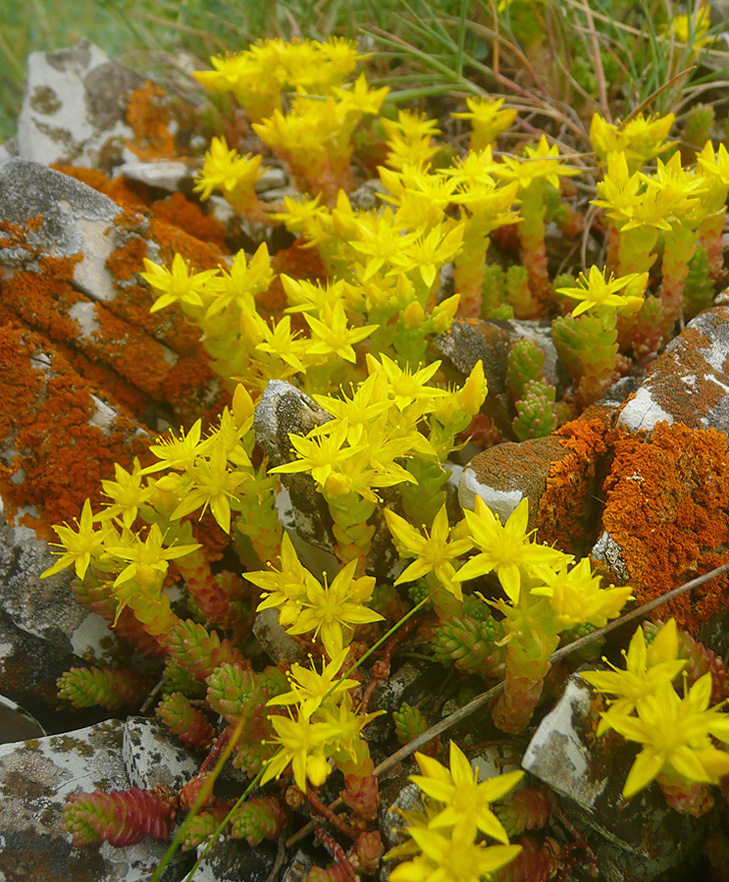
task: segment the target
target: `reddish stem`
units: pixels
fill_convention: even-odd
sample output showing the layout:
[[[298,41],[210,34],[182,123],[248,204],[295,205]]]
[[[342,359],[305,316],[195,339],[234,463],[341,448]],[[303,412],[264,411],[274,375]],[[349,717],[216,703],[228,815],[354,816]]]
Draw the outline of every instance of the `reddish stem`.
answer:
[[[314,811],[319,814],[335,826],[341,832],[356,842],[359,832],[355,830],[320,800],[311,788],[307,788],[306,795]]]

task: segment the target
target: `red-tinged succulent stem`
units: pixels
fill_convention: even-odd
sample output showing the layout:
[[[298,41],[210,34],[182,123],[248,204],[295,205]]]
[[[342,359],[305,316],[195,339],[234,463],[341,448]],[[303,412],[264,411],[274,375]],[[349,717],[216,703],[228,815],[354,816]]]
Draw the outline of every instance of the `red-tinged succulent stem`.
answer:
[[[541,696],[544,679],[551,666],[549,659],[558,646],[559,636],[547,636],[543,632],[532,631],[515,633],[507,645],[505,687],[493,710],[494,723],[505,732],[518,733],[528,725]]]

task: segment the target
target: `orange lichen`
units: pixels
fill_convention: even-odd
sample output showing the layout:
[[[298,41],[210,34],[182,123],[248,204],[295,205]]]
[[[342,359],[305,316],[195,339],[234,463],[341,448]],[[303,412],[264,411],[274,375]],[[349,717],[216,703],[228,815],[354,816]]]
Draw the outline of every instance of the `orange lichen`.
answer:
[[[205,242],[209,242],[222,249],[226,248],[224,226],[214,218],[204,214],[199,206],[185,198],[181,193],[174,193],[168,197],[153,202],[150,207],[156,216],[176,225],[190,235]]]
[[[0,391],[0,436],[3,440],[4,464],[0,471],[0,487],[5,508],[4,514],[12,523],[21,508],[34,507],[43,513],[43,523],[33,523],[41,538],[51,538],[50,525],[77,518],[84,500],[90,493],[97,505],[101,479],[112,474],[114,461],[130,467],[134,456],[144,454],[148,441],[135,421],[119,413],[110,422],[100,415],[98,401],[104,401],[104,393],[90,385],[73,370],[63,357],[49,348],[44,340],[36,334],[10,325],[0,326],[0,361],[3,365],[4,382]]]
[[[130,180],[122,175],[112,179],[98,170],[61,164],[52,164],[52,168],[83,183],[106,196],[120,205],[132,209],[148,205],[150,201],[148,188],[143,184]]]
[[[599,465],[607,450],[606,435],[610,426],[605,419],[596,418],[588,420],[580,419],[567,423],[555,433],[566,454],[551,464],[546,483],[546,489],[540,500],[537,518],[540,541],[555,543],[561,548],[581,554],[585,553],[595,541],[599,513],[596,496]]]
[[[622,433],[615,440],[612,470],[604,485],[606,500],[602,524],[618,546],[629,571],[637,603],[642,603],[661,595],[687,580],[729,560],[729,454],[726,435],[713,429],[691,429],[682,424],[659,423],[650,436]],[[680,625],[695,634],[698,626],[727,606],[727,578],[713,581],[678,598],[661,610],[662,617],[674,615]]]
[[[169,157],[175,154],[175,143],[168,127],[170,117],[165,93],[160,86],[147,80],[142,87],[135,90],[130,96],[127,108],[127,121],[134,133],[134,140],[125,143],[141,159]]]
[[[116,281],[127,281],[132,278],[134,274],[142,270],[144,266],[143,261],[147,254],[147,244],[140,236],[117,248],[108,258],[105,265]]]
[[[171,265],[174,258],[175,253],[179,253],[198,271],[214,268],[218,266],[227,266],[225,259],[225,252],[211,243],[203,242],[171,223],[153,216],[150,220],[150,235],[160,247],[162,261]]]

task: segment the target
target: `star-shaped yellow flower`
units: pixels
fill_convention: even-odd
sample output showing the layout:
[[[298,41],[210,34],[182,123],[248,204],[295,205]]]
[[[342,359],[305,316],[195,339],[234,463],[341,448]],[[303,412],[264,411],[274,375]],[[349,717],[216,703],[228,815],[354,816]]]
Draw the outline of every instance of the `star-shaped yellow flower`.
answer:
[[[422,534],[403,518],[389,509],[384,510],[387,524],[397,544],[403,548],[407,556],[415,556],[415,561],[408,566],[398,578],[395,584],[417,580],[432,572],[446,589],[458,599],[462,599],[462,591],[459,582],[454,578],[455,570],[452,561],[469,551],[474,545],[469,538],[451,539],[445,503],[434,518],[430,533],[426,529]]]

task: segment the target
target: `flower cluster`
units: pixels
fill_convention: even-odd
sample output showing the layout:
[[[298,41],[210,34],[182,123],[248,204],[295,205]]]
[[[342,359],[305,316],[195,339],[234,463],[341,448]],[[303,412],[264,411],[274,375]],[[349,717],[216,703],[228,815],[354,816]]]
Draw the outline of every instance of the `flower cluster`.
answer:
[[[285,715],[270,715],[269,719],[276,734],[272,742],[280,747],[277,752],[267,764],[261,780],[262,784],[279,776],[291,764],[294,781],[300,790],[306,794],[308,782],[314,787],[320,787],[333,769],[330,760],[347,775],[365,776],[370,772],[372,765],[367,744],[361,737],[361,730],[383,711],[358,715],[350,691],[359,684],[356,679],[338,676],[350,650],[345,648],[334,652],[331,661],[318,672],[314,662],[309,669],[294,663],[289,674],[291,690],[268,701],[268,706],[285,706],[290,712]]]
[[[138,275],[154,295],[151,314],[162,323],[175,310],[197,330],[227,407],[150,440],[148,457],[119,465],[101,486],[107,502],[97,511],[87,499],[75,524],[56,527],[60,557],[44,576],[74,568],[78,598],[147,655],[164,655],[164,692],[155,713],[187,746],[212,752],[179,799],[199,812],[185,839],[191,848],[213,832],[228,811],[212,794],[207,764],[222,751],[272,794],[279,777],[294,781],[286,797],[291,805],[308,803],[354,842],[348,858],[336,841],[332,847],[345,875],[374,871],[383,849],[375,829],[379,787],[362,729],[378,714],[368,712],[369,699],[388,672],[403,620],[436,660],[488,679],[504,675],[505,687],[491,713],[502,732],[521,733],[533,717],[556,648],[618,616],[631,597],[631,586],[604,586],[589,561],[536,541],[526,498],[502,518],[479,497],[461,511],[448,487],[467,439],[480,446],[510,432],[519,440],[547,434],[601,396],[611,383],[668,341],[678,320],[704,309],[723,273],[722,237],[729,180],[729,153],[707,142],[692,165],[668,138],[675,118],[635,116],[615,126],[596,114],[589,132],[601,175],[591,206],[607,236],[604,262],[555,279],[546,254],[549,225],[575,239],[585,225],[571,181],[581,170],[583,155],[567,156],[544,135],[511,153],[495,147],[517,118],[502,98],[467,99],[470,146],[460,154],[440,142],[438,123],[421,112],[382,110],[388,93],[354,74],[360,55],[351,41],[263,41],[236,55],[214,58],[211,70],[195,74],[224,109],[238,101],[251,124],[244,155],[233,126],[212,140],[193,187],[203,202],[219,192],[262,242],[273,224],[284,224],[297,242],[272,257],[266,244],[233,254],[175,255],[167,266],[145,257]],[[676,806],[697,813],[705,785],[729,772],[729,757],[714,741],[729,739],[726,713],[710,702],[711,674],[697,677],[681,696],[673,683],[686,665],[678,656],[675,623],[669,623],[648,647],[639,628],[626,655],[627,668],[582,675],[610,700],[597,735],[610,729],[642,745],[624,788],[626,798],[656,779]],[[394,882],[473,882],[509,864],[519,853],[491,805],[522,778],[518,771],[482,783],[453,741],[449,767],[417,753],[425,811],[407,814],[409,841],[390,854],[408,859],[391,872]],[[572,382],[563,394],[546,374],[545,355],[533,338],[507,343],[505,389],[490,409],[484,360],[459,351],[458,333],[494,328],[491,319],[551,321],[551,338]],[[272,380],[295,385],[319,419],[310,432],[288,435],[290,450],[269,463],[255,430],[254,410]],[[298,648],[316,654],[308,666],[282,661],[260,671],[241,653],[257,612],[270,610]],[[76,703],[137,702],[140,679],[94,668],[62,679],[63,694]],[[280,523],[276,502],[280,488],[305,488],[317,512],[315,543],[333,554],[325,570]],[[229,827],[251,843],[280,834],[287,818],[276,796],[262,795],[233,810]],[[285,167],[297,194],[265,207],[255,193],[266,154]],[[320,804],[318,790],[336,768],[345,778],[341,795],[351,822]],[[79,803],[69,816],[75,830],[89,828],[97,802],[108,815],[137,796]],[[396,735],[403,742],[428,726],[422,711],[402,705]],[[92,834],[120,841],[108,819]],[[377,177],[355,195],[360,168]],[[704,19],[696,16],[693,36],[701,36]],[[173,610],[169,588],[181,588]]]
[[[414,857],[397,865],[389,874],[393,882],[415,882],[421,880],[444,878],[457,882],[477,882],[512,861],[522,851],[519,845],[511,845],[504,827],[490,805],[504,796],[523,778],[523,772],[515,771],[479,782],[478,773],[455,742],[450,741],[450,769],[434,759],[419,753],[414,754],[422,774],[410,776],[423,795],[424,811],[401,812],[407,823],[407,835],[411,840],[387,852],[387,859]],[[498,844],[486,844],[482,837],[494,838]]]
[[[625,670],[587,672],[580,674],[593,688],[610,697],[608,710],[603,712],[598,734],[610,729],[642,746],[623,786],[623,796],[628,799],[657,779],[670,802],[682,811],[697,814],[704,813],[711,805],[698,785],[715,784],[729,772],[729,752],[715,747],[714,738],[729,744],[729,718],[720,705],[710,707],[712,676],[710,671],[699,678],[680,696],[673,683],[686,666],[686,660],[679,658],[679,643],[675,620],[671,619],[658,632],[650,645],[646,645],[643,628],[636,629],[625,657]]]

